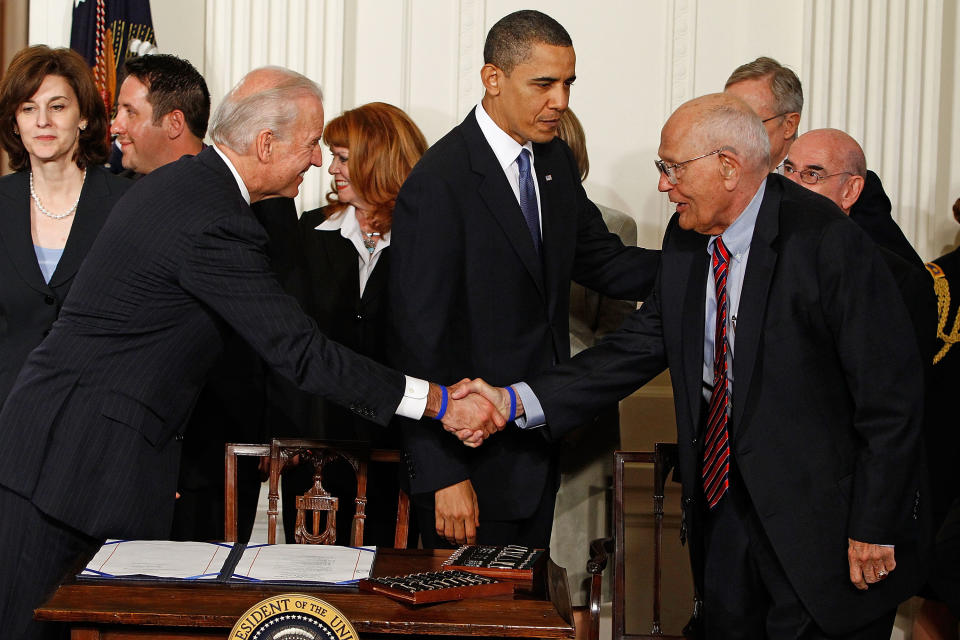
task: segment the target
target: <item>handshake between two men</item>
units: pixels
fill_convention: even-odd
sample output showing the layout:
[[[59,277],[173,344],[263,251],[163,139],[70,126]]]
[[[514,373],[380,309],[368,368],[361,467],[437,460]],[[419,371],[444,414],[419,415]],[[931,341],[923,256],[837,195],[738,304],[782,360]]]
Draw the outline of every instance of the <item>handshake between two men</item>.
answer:
[[[443,423],[444,429],[455,435],[465,446],[477,447],[489,436],[503,429],[506,423],[524,414],[522,402],[518,395],[500,387],[492,387],[480,378],[472,380],[466,378],[446,389],[433,384],[429,387],[428,412]],[[440,407],[432,412],[430,407]]]

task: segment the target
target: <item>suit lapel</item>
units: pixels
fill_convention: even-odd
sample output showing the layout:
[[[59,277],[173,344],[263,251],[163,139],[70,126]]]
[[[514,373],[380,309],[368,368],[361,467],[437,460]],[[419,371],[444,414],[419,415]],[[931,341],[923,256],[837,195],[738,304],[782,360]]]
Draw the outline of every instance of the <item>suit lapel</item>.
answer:
[[[108,216],[113,205],[105,202],[111,194],[103,170],[91,166],[81,193],[80,201],[63,254],[50,280],[50,286],[55,288],[74,277]]]
[[[767,179],[766,189],[759,211],[750,248],[737,317],[733,364],[732,425],[734,438],[742,437],[741,421],[747,404],[757,357],[770,287],[778,256],[775,243],[779,233],[779,214],[783,187],[772,177]]]
[[[380,298],[386,289],[388,282],[388,276],[390,265],[390,253],[389,246],[380,253],[375,267],[368,279],[361,299],[365,303]]]
[[[705,306],[706,284],[709,262],[706,248],[709,237],[693,232],[684,232],[684,252],[685,264],[681,265],[679,272],[685,275],[685,280],[677,290],[684,291],[681,341],[683,357],[684,385],[691,418],[693,421],[692,432],[697,433],[701,427],[700,415],[703,398],[703,379]]]
[[[360,299],[359,286],[359,259],[356,253],[356,249],[350,241],[344,238],[339,230],[318,232],[325,249],[324,253],[327,257],[327,267],[333,276],[331,280],[337,283],[341,294],[348,300],[356,300]],[[313,274],[320,282],[327,277],[323,274]]]
[[[567,249],[571,242],[571,236],[576,233],[576,220],[571,221],[568,211],[573,211],[576,194],[569,189],[570,185],[563,180],[555,163],[561,160],[557,153],[551,153],[551,145],[534,144],[535,166],[540,197],[542,240],[542,260],[545,291],[549,292],[548,299],[548,313],[550,318],[555,318],[558,314],[567,315],[570,309],[557,310],[558,296],[554,293],[569,288],[570,260],[574,252]],[[565,276],[566,282],[557,282]],[[526,235],[530,235],[525,225]]]
[[[29,172],[23,171],[12,174],[3,180],[0,190],[0,240],[8,254],[11,262],[25,283],[32,288],[42,293],[51,293],[51,289],[45,281],[36,256],[30,226],[30,217]]]
[[[477,123],[475,113],[471,112],[459,127],[467,143],[471,169],[482,177],[478,186],[478,195],[501,227],[526,269],[532,277],[541,296],[546,299],[543,275],[543,267],[538,257],[520,207],[503,171]]]

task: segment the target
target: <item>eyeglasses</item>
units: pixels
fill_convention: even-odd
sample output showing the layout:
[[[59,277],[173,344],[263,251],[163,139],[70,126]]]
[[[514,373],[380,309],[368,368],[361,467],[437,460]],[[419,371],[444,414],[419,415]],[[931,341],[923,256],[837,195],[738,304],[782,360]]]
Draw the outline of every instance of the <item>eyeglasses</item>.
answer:
[[[782,117],[792,112],[783,112],[778,114],[777,114],[761,120],[762,123],[765,123],[771,120]]]
[[[658,159],[654,161],[656,167],[667,179],[672,185],[676,185],[678,181],[676,170],[687,164],[699,159],[705,158],[721,152],[723,148],[718,149],[694,158],[674,164],[667,164],[663,161]]]
[[[783,169],[785,177],[795,173],[799,175],[802,182],[811,185],[816,185],[821,181],[829,178],[841,175],[853,175],[853,172],[839,172],[832,174],[824,175],[812,169],[800,170],[795,169],[792,165],[784,164]]]

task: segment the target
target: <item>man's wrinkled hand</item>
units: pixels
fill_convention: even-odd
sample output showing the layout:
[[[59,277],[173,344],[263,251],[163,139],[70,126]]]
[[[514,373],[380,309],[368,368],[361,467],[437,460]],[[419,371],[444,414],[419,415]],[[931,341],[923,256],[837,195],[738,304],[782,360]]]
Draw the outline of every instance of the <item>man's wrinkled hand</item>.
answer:
[[[442,418],[443,427],[458,437],[465,445],[473,447],[479,446],[486,437],[502,429],[506,423],[505,419],[493,404],[479,394],[474,394],[464,397],[454,398],[451,393],[446,410]]]
[[[435,525],[437,535],[445,539],[452,544],[474,544],[476,540],[476,529],[479,525],[479,512],[476,494],[469,478],[456,484],[446,487],[435,492]]]
[[[450,398],[455,399],[465,398],[470,394],[479,394],[495,406],[505,420],[509,419],[511,411],[510,395],[505,388],[491,386],[481,378],[470,380],[465,378],[456,384],[450,387]],[[522,415],[522,408],[518,406],[516,415]]]
[[[858,589],[864,590],[868,589],[868,585],[879,582],[886,578],[896,567],[894,548],[880,545],[861,542],[848,538],[848,556],[850,580]]]

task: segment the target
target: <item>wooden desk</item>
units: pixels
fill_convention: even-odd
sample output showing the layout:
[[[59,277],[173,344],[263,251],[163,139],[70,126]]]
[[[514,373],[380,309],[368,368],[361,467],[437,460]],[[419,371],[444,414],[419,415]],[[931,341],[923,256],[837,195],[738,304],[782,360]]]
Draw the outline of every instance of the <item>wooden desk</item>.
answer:
[[[564,585],[551,589],[553,599],[524,589],[509,595],[416,606],[400,603],[379,595],[350,589],[328,590],[321,588],[270,586],[242,584],[103,582],[78,581],[65,584],[35,613],[38,619],[70,623],[72,640],[118,640],[140,638],[171,640],[175,638],[225,638],[240,616],[255,603],[277,593],[306,593],[325,600],[345,614],[364,639],[403,636],[459,637],[574,638],[574,630],[569,619],[569,599]],[[451,551],[436,551],[383,549],[379,551],[373,575],[382,576],[436,570]],[[566,621],[557,610],[565,612]]]

